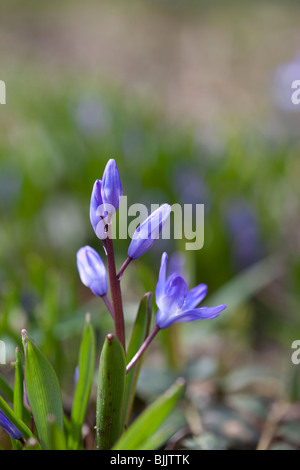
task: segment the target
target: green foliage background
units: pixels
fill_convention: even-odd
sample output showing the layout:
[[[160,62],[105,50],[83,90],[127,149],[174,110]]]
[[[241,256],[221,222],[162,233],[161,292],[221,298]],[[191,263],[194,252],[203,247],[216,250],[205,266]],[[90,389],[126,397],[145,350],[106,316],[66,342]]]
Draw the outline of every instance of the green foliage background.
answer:
[[[189,447],[227,446],[255,447],[262,431],[260,424],[249,431],[244,421],[245,410],[263,422],[273,402],[292,398],[298,401],[299,368],[291,363],[291,343],[300,337],[299,310],[300,267],[299,242],[299,113],[289,114],[276,109],[272,101],[272,75],[278,65],[293,59],[299,12],[297,2],[229,2],[228,11],[218,4],[187,2],[127,2],[126,13],[121,2],[54,2],[49,6],[31,0],[25,8],[17,2],[4,2],[0,73],[7,86],[7,104],[0,107],[0,338],[6,341],[8,360],[14,360],[14,347],[21,343],[20,330],[25,327],[32,335],[55,368],[69,404],[85,313],[90,310],[97,333],[98,349],[113,325],[102,304],[80,283],[75,260],[76,251],[86,243],[102,252],[89,221],[89,199],[95,178],[100,178],[108,158],[116,158],[128,203],[205,203],[205,244],[202,250],[186,252],[182,241],[159,241],[152,250],[126,272],[123,281],[127,327],[131,326],[141,298],[146,291],[154,290],[162,251],[180,252],[184,257],[191,287],[201,282],[209,285],[208,304],[219,300],[229,306],[220,320],[176,327],[162,337],[146,357],[144,374],[137,387],[141,402],[150,401],[179,374],[186,375],[192,384],[187,393],[194,407],[204,420],[208,437],[195,431]],[[199,45],[211,59],[202,61],[207,68],[191,69],[190,82],[199,80],[202,99],[207,91],[208,101],[198,103],[179,89],[176,59],[165,68],[159,61],[175,53],[177,43],[173,44],[179,24],[186,37],[198,28],[207,42]],[[241,206],[255,215],[250,228],[258,238],[249,237],[242,247],[249,254],[246,265],[238,265],[236,250],[240,233],[228,231],[228,210]],[[83,45],[91,48],[80,53],[81,35],[88,32],[89,20],[98,16],[101,30],[105,17],[114,32],[119,25],[122,29],[108,41],[110,35],[96,36],[95,43],[82,36]],[[299,445],[299,426],[290,430],[288,421],[279,433],[291,447]],[[273,33],[288,37],[287,45],[267,56]],[[119,267],[126,256],[128,240],[120,240],[115,245]],[[246,431],[238,437],[225,431],[228,420],[235,420]],[[214,102],[210,80],[215,80],[215,91],[223,104],[217,112],[208,114]],[[92,56],[96,47],[107,48],[107,62],[96,63]],[[159,41],[152,43],[157,55],[152,55],[149,39],[157,20]],[[228,39],[230,46],[217,54],[218,34]],[[217,80],[213,64],[223,62],[223,74]],[[0,370],[10,381],[13,376],[9,363]],[[141,87],[149,69],[149,95]],[[220,432],[214,424],[223,420],[225,430]],[[247,15],[255,20],[244,31]],[[113,42],[124,35],[123,61],[121,43]],[[150,32],[141,36],[142,23]],[[172,72],[178,87],[172,86]],[[191,421],[197,429],[198,421],[193,417]],[[137,38],[129,42],[131,31]],[[130,30],[135,19],[138,26]],[[150,75],[157,66],[157,75]]]

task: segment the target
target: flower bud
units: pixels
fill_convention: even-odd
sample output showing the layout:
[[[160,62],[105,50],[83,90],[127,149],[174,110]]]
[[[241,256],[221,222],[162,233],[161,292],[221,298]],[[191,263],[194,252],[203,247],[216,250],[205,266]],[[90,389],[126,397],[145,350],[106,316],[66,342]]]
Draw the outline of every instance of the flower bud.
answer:
[[[120,199],[122,195],[122,187],[118,169],[116,162],[112,159],[110,159],[107,164],[104,171],[102,180],[96,180],[93,187],[90,204],[90,220],[97,237],[101,239],[106,239],[107,233],[106,226],[111,224],[112,218],[119,206]]]
[[[22,434],[21,433],[16,427],[7,417],[3,412],[4,411],[0,410],[0,426],[9,434],[11,438],[16,439],[20,439],[22,438]]]
[[[106,295],[108,289],[107,278],[106,270],[104,264],[99,255],[94,249],[89,246],[86,246],[79,249],[77,253],[77,265],[80,277],[82,282],[85,286],[89,287],[94,294],[99,297]]]
[[[132,238],[128,251],[128,256],[133,259],[137,259],[150,249],[158,238],[163,226],[167,220],[170,214],[171,210],[171,206],[165,203],[152,213],[136,230]]]

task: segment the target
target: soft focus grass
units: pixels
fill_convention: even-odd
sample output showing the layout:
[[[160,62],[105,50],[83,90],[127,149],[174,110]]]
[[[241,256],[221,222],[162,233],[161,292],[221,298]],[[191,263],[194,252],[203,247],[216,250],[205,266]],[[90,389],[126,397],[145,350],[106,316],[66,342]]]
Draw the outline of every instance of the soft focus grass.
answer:
[[[85,243],[102,250],[89,222],[89,199],[95,178],[100,178],[108,158],[116,158],[128,203],[205,203],[205,244],[202,250],[185,252],[183,240],[159,241],[147,255],[130,267],[123,278],[126,319],[131,324],[144,291],[154,290],[162,251],[179,252],[183,255],[191,287],[201,282],[209,285],[209,302],[219,301],[229,306],[220,319],[175,327],[150,350],[145,361],[146,370],[138,387],[139,397],[148,401],[171,382],[173,373],[187,375],[192,385],[188,392],[193,405],[200,413],[212,403],[227,405],[231,394],[250,386],[250,403],[235,403],[236,409],[249,409],[262,420],[266,416],[270,400],[299,398],[296,384],[299,367],[291,365],[291,342],[300,338],[299,307],[300,267],[299,244],[299,142],[293,133],[283,133],[258,123],[229,125],[225,119],[222,130],[208,136],[193,127],[169,120],[163,109],[108,80],[100,80],[85,76],[85,80],[66,72],[48,77],[36,65],[24,64],[23,74],[10,60],[5,78],[9,86],[9,105],[1,106],[0,174],[0,338],[7,342],[8,361],[14,360],[14,346],[21,342],[20,330],[24,327],[33,335],[56,369],[64,390],[66,408],[73,390],[73,378],[85,313],[90,310],[97,333],[97,344],[100,349],[105,334],[112,329],[111,320],[103,307],[80,282],[75,263],[76,251]],[[118,266],[125,260],[129,240],[115,242]],[[9,364],[0,370],[11,380],[12,372]],[[257,396],[263,400],[263,414],[257,410]],[[208,418],[208,428],[214,430],[214,414]],[[237,418],[223,414],[218,417],[219,422]],[[254,432],[247,445],[252,446],[258,439]],[[213,389],[200,388],[212,379]],[[192,441],[194,446],[204,444]]]
[[[266,294],[259,302],[264,314],[260,313],[258,321],[264,326],[268,337],[277,321],[284,326],[278,329],[278,337],[290,325],[292,330],[297,324],[296,315],[286,309],[285,302],[297,302],[298,260],[293,245],[298,188],[296,175],[298,170],[297,142],[274,142],[254,129],[245,131],[238,129],[234,135],[225,135],[221,150],[217,152],[195,138],[193,131],[168,124],[166,118],[157,110],[148,111],[146,103],[124,95],[122,91],[106,85],[82,89],[78,83],[53,89],[46,83],[41,82],[31,90],[26,86],[14,97],[1,141],[1,294],[3,330],[18,335],[21,325],[36,329],[47,343],[55,323],[69,318],[89,300],[89,292],[80,285],[75,263],[75,254],[80,245],[88,243],[100,250],[89,221],[89,199],[94,179],[101,177],[107,158],[114,157],[117,161],[128,203],[205,203],[205,244],[201,251],[184,252],[184,241],[162,241],[132,269],[131,286],[128,301],[137,301],[136,296],[155,286],[160,256],[164,249],[171,253],[177,249],[184,254],[191,283],[207,282],[211,294],[243,269],[268,256],[277,256],[282,269],[279,281],[282,305],[278,304],[279,286],[269,286]],[[125,258],[128,241],[121,240],[115,244],[119,263]]]

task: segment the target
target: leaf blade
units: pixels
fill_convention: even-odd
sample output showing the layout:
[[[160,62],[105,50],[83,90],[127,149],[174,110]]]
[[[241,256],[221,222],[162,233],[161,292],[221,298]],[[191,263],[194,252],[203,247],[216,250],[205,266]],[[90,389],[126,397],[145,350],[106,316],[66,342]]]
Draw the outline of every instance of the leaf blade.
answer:
[[[14,387],[13,400],[14,410],[17,416],[22,420],[23,418],[23,383],[24,377],[22,360],[21,353],[19,349],[20,348],[16,348],[16,352],[15,373],[15,378]]]
[[[80,348],[79,359],[78,363],[79,373],[78,381],[77,381],[71,416],[71,432],[68,443],[68,447],[73,450],[77,449],[80,443],[81,431],[85,416],[91,389],[94,369],[96,348],[96,343],[94,331],[90,321],[90,315],[86,316],[86,321]]]
[[[98,386],[97,401],[96,426],[96,448],[100,450],[106,450],[110,449],[119,437],[122,431],[122,412],[123,398],[126,370],[125,356],[123,348],[118,339],[110,333],[106,338],[100,357]]]
[[[23,340],[25,344],[25,381],[28,398],[37,429],[41,440],[42,447],[46,449],[50,447],[50,439],[48,421],[48,416],[54,415],[58,426],[63,430],[63,411],[62,400],[58,380],[53,368],[46,357],[28,336],[26,332],[23,332]]]
[[[170,388],[143,411],[127,430],[124,435],[120,438],[113,448],[113,450],[132,450],[141,449],[144,443],[148,442],[149,437],[153,435],[161,425],[173,409],[182,395],[185,383],[184,379],[178,379]]]
[[[151,318],[151,312],[152,308],[151,304],[152,298],[152,293],[147,293],[142,299],[140,303],[135,323],[133,328],[131,337],[128,348],[126,360],[128,364],[136,353],[146,338],[149,333]],[[125,383],[123,414],[123,422],[126,426],[129,420],[134,397],[135,389],[141,366],[142,357],[132,368],[126,376]]]
[[[31,431],[30,430],[23,421],[21,421],[15,413],[4,400],[0,395],[0,408],[10,421],[18,428],[22,435],[25,439],[33,438],[34,437]]]

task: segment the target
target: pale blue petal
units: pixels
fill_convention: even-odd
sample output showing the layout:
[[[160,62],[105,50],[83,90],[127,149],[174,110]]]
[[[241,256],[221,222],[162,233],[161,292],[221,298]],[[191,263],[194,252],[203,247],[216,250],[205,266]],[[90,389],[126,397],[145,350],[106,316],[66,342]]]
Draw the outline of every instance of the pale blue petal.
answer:
[[[178,314],[173,316],[173,322],[189,322],[193,321],[198,320],[212,319],[218,316],[220,312],[224,310],[226,307],[226,305],[218,305],[220,306],[212,307],[202,307],[198,308],[188,311],[181,311],[177,313]]]
[[[164,204],[151,214],[136,230],[132,238],[128,251],[128,256],[133,259],[137,259],[149,250],[153,245],[158,238],[163,226],[167,220],[170,214],[171,210],[171,206],[167,204]]]
[[[188,292],[184,308],[184,310],[190,310],[196,308],[200,303],[206,296],[207,292],[208,289],[206,284],[199,284],[199,285],[188,291]]]
[[[80,277],[83,284],[91,289],[93,293],[97,296],[102,296],[106,294],[108,289],[106,270],[103,262],[98,253],[92,248],[88,246],[86,246],[77,251],[77,265]]]
[[[120,200],[123,193],[122,188],[121,181],[117,165],[114,159],[110,159],[107,164],[104,171],[103,175],[102,186],[102,195],[103,201],[110,215],[111,214],[116,212],[119,206]]]
[[[102,184],[101,180],[97,179],[94,184],[91,197],[90,204],[90,220],[92,225],[95,232],[98,224],[101,219],[100,217],[98,208],[103,206],[102,194],[101,193]]]
[[[158,303],[162,295],[164,295],[165,291],[166,279],[167,265],[168,257],[167,253],[164,252],[162,255],[158,281],[157,283],[155,295],[156,296],[156,300]]]

